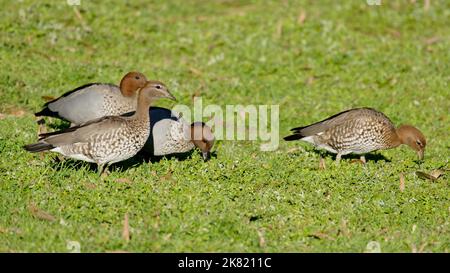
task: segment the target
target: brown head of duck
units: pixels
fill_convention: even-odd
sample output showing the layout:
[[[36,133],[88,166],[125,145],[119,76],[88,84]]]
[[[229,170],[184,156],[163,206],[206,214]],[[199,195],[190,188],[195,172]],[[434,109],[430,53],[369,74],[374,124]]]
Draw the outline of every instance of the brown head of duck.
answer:
[[[396,146],[403,144],[407,145],[418,153],[419,160],[423,160],[426,144],[426,139],[422,132],[418,129],[413,126],[409,125],[400,125],[396,130],[397,139],[395,145]]]
[[[144,117],[148,118],[149,114],[149,108],[153,101],[157,99],[163,98],[167,98],[176,101],[176,99],[169,91],[166,85],[159,81],[151,80],[146,82],[146,84],[139,91],[138,104],[136,113],[137,117]]]
[[[135,95],[139,89],[144,87],[147,83],[147,79],[144,74],[143,74],[139,72],[128,72],[122,79],[119,86],[122,94],[125,97],[131,97]]]
[[[215,138],[209,126],[202,122],[195,122],[191,124],[191,140],[194,145],[198,148],[199,148],[202,153],[202,158],[203,156],[204,161],[208,161],[211,157],[211,150],[214,144]]]

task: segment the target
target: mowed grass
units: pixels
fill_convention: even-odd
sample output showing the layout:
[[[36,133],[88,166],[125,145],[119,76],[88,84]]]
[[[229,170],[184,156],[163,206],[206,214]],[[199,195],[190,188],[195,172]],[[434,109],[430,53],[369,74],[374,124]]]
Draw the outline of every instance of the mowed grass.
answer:
[[[376,241],[383,252],[450,252],[450,202],[448,172],[435,181],[420,179],[415,172],[449,168],[450,50],[450,5],[448,1],[433,1],[427,10],[421,1],[382,1],[381,6],[369,6],[363,1],[113,1],[97,2],[81,0],[81,6],[74,8],[62,1],[1,1],[0,22],[0,208],[0,252],[69,252],[74,240],[80,244],[82,252],[130,251],[139,252],[363,252],[370,241]],[[114,165],[111,174],[103,180],[98,179],[95,167],[83,162],[68,160],[58,161],[56,154],[29,154],[21,146],[37,141],[37,126],[33,115],[45,102],[42,96],[57,96],[87,82],[118,82],[125,72],[138,69],[150,78],[164,81],[182,104],[192,105],[192,95],[201,96],[204,104],[280,105],[280,147],[272,152],[259,151],[260,141],[217,141],[214,149],[216,157],[204,164],[198,152],[194,152],[185,159],[169,158],[148,162],[139,157]],[[290,128],[311,123],[343,110],[367,105],[384,112],[397,124],[407,123],[419,127],[428,138],[425,161],[420,164],[415,153],[406,147],[373,153],[366,166],[352,163],[349,156],[336,167],[332,155],[324,153],[326,170],[319,169],[320,154],[307,144],[281,141]],[[123,239],[124,215],[128,215],[130,241]],[[405,191],[400,191],[400,173],[405,177]],[[156,105],[171,107],[171,102],[161,100]]]

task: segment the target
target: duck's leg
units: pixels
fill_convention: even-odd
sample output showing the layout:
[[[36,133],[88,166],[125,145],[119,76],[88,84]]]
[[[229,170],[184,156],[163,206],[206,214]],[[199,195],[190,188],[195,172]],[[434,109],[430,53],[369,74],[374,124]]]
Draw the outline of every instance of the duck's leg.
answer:
[[[338,164],[339,166],[342,155],[339,151],[336,156],[336,161],[335,159],[336,164]]]
[[[320,154],[319,163],[319,170],[325,170],[326,168],[325,160]]]
[[[352,158],[351,163],[359,163],[363,165],[365,165],[366,164],[366,160],[364,155],[361,155],[359,159],[353,159]]]
[[[108,176],[106,175],[110,172],[108,172],[108,168],[109,164],[108,163],[105,163],[101,164],[97,164],[98,168],[98,173],[99,177],[104,176]]]
[[[362,164],[366,164],[366,159],[364,155],[361,155],[360,158],[360,162],[361,160]]]
[[[46,130],[45,122],[44,118],[40,118],[37,120],[38,128],[38,135],[42,134],[47,133],[47,128]]]

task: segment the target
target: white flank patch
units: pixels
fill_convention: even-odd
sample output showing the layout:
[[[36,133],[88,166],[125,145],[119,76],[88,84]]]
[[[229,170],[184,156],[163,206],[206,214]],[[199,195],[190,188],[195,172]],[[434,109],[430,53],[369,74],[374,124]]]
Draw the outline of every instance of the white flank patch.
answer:
[[[71,158],[88,162],[94,163],[94,161],[86,156],[82,154],[66,154],[62,151],[60,147],[56,147],[56,148],[51,149],[51,151],[59,153],[70,158]]]
[[[314,137],[319,135],[323,134],[322,132],[315,135],[302,138],[301,140],[312,144],[319,148],[327,150],[328,152],[335,153],[339,153],[336,150],[329,146],[325,144],[317,144],[314,139]]]
[[[317,147],[324,149],[332,153],[338,153],[336,150],[331,147],[327,145],[318,145]]]
[[[314,139],[313,136],[307,136],[309,137],[305,137],[300,140],[311,143],[315,145]]]

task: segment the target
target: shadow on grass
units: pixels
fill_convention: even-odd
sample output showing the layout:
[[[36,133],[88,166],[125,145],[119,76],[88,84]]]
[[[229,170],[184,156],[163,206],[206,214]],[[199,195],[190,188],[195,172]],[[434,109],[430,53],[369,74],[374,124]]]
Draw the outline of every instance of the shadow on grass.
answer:
[[[71,127],[69,122],[62,120],[54,119],[50,119],[50,122],[46,121],[45,124],[47,127],[48,128],[53,129],[51,130],[58,131],[63,130],[68,128]]]
[[[175,154],[164,156],[152,156],[148,153],[141,151],[136,155],[130,159],[112,164],[108,168],[110,172],[123,172],[131,168],[137,167],[145,163],[158,163],[164,158],[170,159],[174,158],[180,161],[190,160],[194,153],[201,153],[196,149],[195,149],[188,152],[179,154]],[[64,169],[80,170],[84,168],[91,172],[98,172],[97,164],[93,163],[86,162],[78,160],[74,160],[69,158],[63,159],[59,159],[63,156],[56,156],[51,163],[51,167],[56,171],[60,171]],[[217,158],[216,152],[211,152],[211,158]]]
[[[366,159],[366,163],[372,161],[376,163],[376,162],[381,161],[390,162],[392,161],[384,156],[384,155],[376,153],[369,153],[364,155]],[[313,149],[313,152],[324,158],[327,157],[332,157],[334,161],[335,159],[336,161],[336,154],[331,153],[326,151]],[[361,155],[357,154],[350,154],[342,156],[341,161],[346,161],[359,160]]]
[[[96,173],[98,170],[97,164],[68,158],[62,159],[57,155],[51,163],[51,167],[56,171],[59,171],[67,169],[74,170],[86,169],[87,171]],[[137,155],[127,160],[110,165],[107,169],[111,172],[122,172],[127,170],[130,168],[136,167],[146,162],[142,156]]]
[[[151,156],[151,153],[140,151],[137,156],[141,156],[144,157],[145,162],[149,163],[157,163],[163,159],[164,158],[170,160],[174,158],[180,161],[189,160],[191,159],[193,155],[197,153],[201,155],[200,151],[196,149],[194,149],[190,151],[185,153],[174,154],[162,156]],[[214,150],[214,152],[211,152],[211,159],[216,158],[217,158],[217,154]]]

